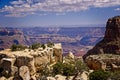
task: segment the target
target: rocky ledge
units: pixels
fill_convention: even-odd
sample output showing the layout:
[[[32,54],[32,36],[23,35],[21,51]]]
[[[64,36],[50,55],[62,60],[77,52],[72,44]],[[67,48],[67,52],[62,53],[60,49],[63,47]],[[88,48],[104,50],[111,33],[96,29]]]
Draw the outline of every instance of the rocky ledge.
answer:
[[[101,54],[99,55],[91,55],[86,58],[86,62],[89,68],[95,70],[99,70],[100,69],[105,70],[109,70],[113,71],[120,70],[120,56],[119,55],[109,54]]]
[[[16,51],[12,52],[9,50],[5,50],[0,52],[0,77],[4,76],[8,80],[37,80],[37,75],[38,75],[40,70],[42,70],[42,68],[48,64],[50,65],[54,64],[59,61],[62,61],[62,47],[60,43],[55,43],[57,44],[53,44],[55,45],[51,47],[47,47],[47,44],[45,49],[41,48],[35,50],[27,49],[23,51]]]

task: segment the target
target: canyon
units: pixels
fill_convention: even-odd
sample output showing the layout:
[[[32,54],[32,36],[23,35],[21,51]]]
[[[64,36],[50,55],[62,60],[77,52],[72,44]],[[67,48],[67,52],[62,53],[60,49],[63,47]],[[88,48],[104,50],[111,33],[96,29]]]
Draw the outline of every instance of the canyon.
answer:
[[[90,49],[98,42],[104,37],[104,32],[105,28],[103,27],[28,27],[24,28],[0,28],[0,48],[1,50],[5,49],[10,48],[12,44],[17,44],[26,45],[28,46],[32,44],[37,42],[40,43],[44,43],[42,44],[49,42],[58,43],[62,43],[63,47],[63,52],[65,56],[69,51],[70,51],[74,53],[74,55],[78,56],[82,56],[84,54]]]

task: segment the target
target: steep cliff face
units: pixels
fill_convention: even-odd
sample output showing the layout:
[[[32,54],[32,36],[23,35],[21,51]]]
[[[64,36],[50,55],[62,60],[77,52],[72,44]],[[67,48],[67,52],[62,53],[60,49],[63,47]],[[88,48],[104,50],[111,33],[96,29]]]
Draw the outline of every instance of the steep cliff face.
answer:
[[[115,17],[108,19],[106,26],[105,36],[104,37],[102,41],[101,41],[97,44],[96,45],[93,49],[89,50],[83,57],[83,58],[88,64],[90,56],[92,55],[101,56],[98,54],[109,54],[107,55],[112,54],[114,54],[111,56],[118,55],[119,57],[120,53],[120,16],[115,16]],[[107,60],[110,60],[110,58],[106,56]],[[115,64],[111,62],[110,65]],[[119,65],[117,64],[119,67],[120,65],[119,63]],[[91,64],[90,62],[89,64]],[[93,59],[94,61],[94,58]]]
[[[116,41],[120,39],[120,16],[118,16],[108,19],[106,27],[106,30],[104,40],[107,41],[112,41],[116,40]]]
[[[115,17],[108,19],[106,26],[105,36],[104,37],[102,41],[101,41],[97,44],[96,45],[93,49],[87,52],[88,53],[84,55],[83,58],[85,59],[87,56],[97,54],[120,54],[120,16],[115,16]]]

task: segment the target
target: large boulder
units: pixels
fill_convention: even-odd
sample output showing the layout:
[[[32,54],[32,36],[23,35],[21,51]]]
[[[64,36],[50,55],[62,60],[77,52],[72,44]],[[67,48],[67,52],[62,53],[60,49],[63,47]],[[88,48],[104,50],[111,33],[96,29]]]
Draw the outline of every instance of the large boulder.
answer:
[[[4,77],[0,77],[0,80],[6,80],[6,78]]]
[[[75,57],[73,53],[71,52],[69,52],[67,56],[70,58],[74,59]]]
[[[37,56],[39,57],[34,57],[34,62],[36,70],[36,71],[40,72],[39,71],[43,69],[43,67],[49,63],[49,60],[47,56],[41,56],[43,57]]]
[[[83,72],[82,72],[80,76],[81,80],[88,80],[88,75],[89,73],[85,71]],[[78,78],[78,80],[79,80],[79,79]]]
[[[1,61],[1,68],[3,69],[2,74],[3,76],[8,77],[9,77],[13,74],[14,75],[12,71],[14,62],[15,62],[15,59],[11,58],[3,58]]]
[[[34,64],[34,60],[33,56],[25,55],[27,56],[16,56],[16,60],[14,65],[18,67],[19,68],[22,66],[28,66],[30,71],[30,74],[33,75],[36,71]]]
[[[19,70],[19,74],[22,79],[25,80],[30,80],[30,75],[29,68],[26,66],[21,66]]]
[[[59,44],[54,44],[53,53],[54,58],[55,56],[55,60],[56,62],[59,61],[57,62],[62,62],[63,59],[62,54],[63,52],[61,43],[57,43]]]

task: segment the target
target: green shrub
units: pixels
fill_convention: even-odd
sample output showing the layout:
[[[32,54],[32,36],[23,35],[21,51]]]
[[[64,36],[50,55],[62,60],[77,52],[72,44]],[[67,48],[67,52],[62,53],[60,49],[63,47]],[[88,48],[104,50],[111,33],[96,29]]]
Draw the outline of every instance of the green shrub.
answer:
[[[51,75],[50,70],[48,67],[48,64],[41,67],[43,68],[36,72],[39,73],[41,74],[39,75],[45,76],[49,76],[50,73]]]
[[[75,66],[71,64],[64,64],[60,62],[56,63],[53,67],[53,72],[55,75],[60,74],[61,74],[65,76],[70,76],[74,75],[75,70]]]
[[[41,46],[40,43],[35,43],[31,45],[30,48],[30,49],[34,49],[32,50],[37,49]]]
[[[58,74],[62,74],[63,68],[63,63],[60,62],[56,63],[53,67],[53,72],[55,75]]]
[[[75,66],[78,73],[79,72],[88,71],[89,69],[85,63],[84,63],[80,60],[76,60]]]
[[[82,60],[76,60],[75,63],[63,63],[59,62],[54,65],[53,68],[53,72],[56,76],[56,74],[61,74],[65,76],[70,76],[75,75],[75,74],[80,72],[81,73],[83,71],[87,71],[88,69],[88,67],[86,66],[87,65],[82,62],[80,61]]]
[[[11,51],[16,51],[25,50],[27,47],[19,44],[17,45],[18,44],[13,44],[11,47]]]
[[[90,80],[106,80],[111,77],[109,76],[112,75],[108,72],[101,70],[97,70],[91,73],[90,74],[89,76]]]
[[[63,69],[63,75],[67,76],[71,76],[74,75],[75,70],[75,66],[71,64],[64,64]]]

